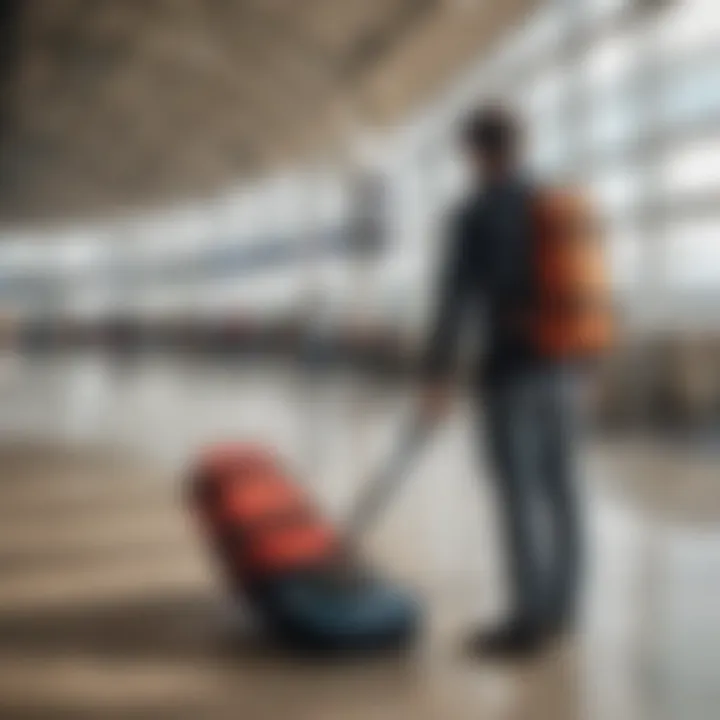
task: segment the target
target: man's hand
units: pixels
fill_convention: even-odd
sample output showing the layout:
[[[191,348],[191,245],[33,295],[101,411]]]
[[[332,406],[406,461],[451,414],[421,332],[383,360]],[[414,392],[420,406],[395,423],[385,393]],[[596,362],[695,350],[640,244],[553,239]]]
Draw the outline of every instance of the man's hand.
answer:
[[[439,420],[446,415],[449,409],[451,401],[451,395],[450,388],[447,382],[432,382],[425,385],[423,389],[420,402],[421,412],[426,419],[433,421]]]

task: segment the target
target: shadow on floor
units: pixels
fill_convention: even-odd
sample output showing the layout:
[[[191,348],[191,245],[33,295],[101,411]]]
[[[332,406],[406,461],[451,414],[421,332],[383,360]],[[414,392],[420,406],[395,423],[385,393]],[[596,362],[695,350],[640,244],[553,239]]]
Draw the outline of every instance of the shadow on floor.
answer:
[[[148,683],[170,681],[173,689],[149,705],[142,695],[135,695],[136,678],[123,696],[101,710],[104,719],[122,718],[235,718],[252,708],[251,718],[272,718],[286,716],[306,720],[317,718],[322,707],[342,708],[349,702],[364,702],[396,696],[412,697],[419,683],[418,666],[413,655],[338,659],[302,656],[285,651],[259,632],[231,630],[222,622],[222,605],[210,595],[167,595],[158,597],[79,605],[41,611],[3,611],[0,615],[0,658],[32,667],[38,662],[40,688],[48,661],[60,661],[67,667],[85,667],[94,663],[106,673],[112,673],[114,687],[125,687],[123,678],[128,667],[150,672]],[[22,712],[0,696],[0,717],[75,718],[98,717],[96,705],[92,711],[84,707],[83,696],[65,699],[48,709],[31,694],[23,701]]]
[[[112,660],[174,661],[193,662],[210,661],[291,664],[335,665],[340,659],[347,667],[355,658],[299,655],[282,648],[265,633],[254,627],[248,618],[238,618],[239,622],[231,624],[227,609],[214,597],[199,595],[179,597],[170,595],[97,604],[82,604],[41,611],[3,611],[0,615],[0,634],[3,654],[21,656],[25,658],[80,655]],[[379,661],[399,658],[395,655],[356,658],[364,662],[375,658]]]

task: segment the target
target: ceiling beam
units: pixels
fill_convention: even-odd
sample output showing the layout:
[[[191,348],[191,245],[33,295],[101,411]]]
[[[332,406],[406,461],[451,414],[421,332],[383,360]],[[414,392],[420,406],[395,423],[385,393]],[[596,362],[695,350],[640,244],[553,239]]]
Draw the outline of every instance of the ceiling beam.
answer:
[[[343,60],[340,67],[340,74],[347,81],[355,81],[369,69],[382,60],[384,56],[415,28],[420,23],[424,22],[440,5],[440,0],[405,0],[383,24],[380,28],[360,37]]]

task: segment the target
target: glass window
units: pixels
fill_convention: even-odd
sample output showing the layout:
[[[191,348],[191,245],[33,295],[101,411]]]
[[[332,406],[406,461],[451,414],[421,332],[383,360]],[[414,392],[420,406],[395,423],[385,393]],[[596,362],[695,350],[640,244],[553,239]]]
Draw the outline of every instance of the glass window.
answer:
[[[536,12],[528,22],[524,23],[511,40],[512,45],[516,47],[516,53],[532,64],[537,60],[549,57],[558,45],[564,31],[566,15],[561,8],[554,4],[544,3],[540,10]]]
[[[562,129],[557,125],[539,125],[534,127],[530,133],[529,153],[530,157],[530,164],[533,170],[541,176],[555,176],[563,174],[568,168],[570,158],[567,144],[564,140]]]
[[[625,8],[628,4],[629,0],[585,0],[585,10],[587,21],[591,23],[595,23],[610,18]]]
[[[720,34],[720,13],[718,9],[717,0],[684,0],[686,1],[669,3],[669,7],[660,15],[657,26],[658,44],[664,57],[681,56],[694,49],[704,46],[709,48],[717,45]]]
[[[639,283],[643,257],[643,245],[642,238],[634,225],[624,222],[608,223],[606,230],[606,245],[611,279],[614,289],[621,293],[632,291]]]
[[[536,76],[528,83],[525,92],[520,93],[520,102],[523,112],[530,118],[544,120],[559,113],[566,99],[570,85],[570,71],[566,68],[553,66],[541,74]]]
[[[689,193],[720,189],[720,138],[707,139],[680,146],[665,157],[661,163],[662,185],[664,191],[670,193]]]
[[[567,162],[567,145],[564,141],[563,108],[567,98],[570,85],[570,76],[568,70],[554,66],[539,76],[527,85],[523,92],[519,93],[520,101],[518,105],[527,123],[528,133],[528,142],[531,165],[540,173],[555,173],[563,169]]]
[[[641,115],[637,100],[626,95],[617,93],[606,97],[596,96],[591,99],[591,110],[588,117],[587,138],[592,149],[605,148],[623,144],[637,137],[641,129]]]
[[[585,89],[589,110],[587,117],[587,140],[592,150],[623,143],[636,136],[640,122],[639,101],[633,88],[639,48],[634,35],[627,33],[619,35],[613,35],[599,43],[590,51],[582,64],[582,76],[585,82]]]
[[[711,53],[701,53],[680,63],[671,64],[667,67],[660,100],[660,112],[664,121],[671,125],[683,124],[706,120],[720,115],[720,52],[716,50]]]
[[[597,44],[590,50],[582,64],[582,71],[591,89],[600,90],[616,87],[629,75],[634,71],[638,57],[638,45],[635,34],[628,32],[617,35],[612,35]]]
[[[669,229],[667,250],[668,284],[675,289],[687,292],[712,290],[720,291],[720,218],[711,220],[687,222],[673,224]]]
[[[624,218],[636,207],[642,196],[643,184],[641,180],[641,175],[635,168],[622,168],[591,178],[587,185],[590,193],[601,215],[611,222]]]

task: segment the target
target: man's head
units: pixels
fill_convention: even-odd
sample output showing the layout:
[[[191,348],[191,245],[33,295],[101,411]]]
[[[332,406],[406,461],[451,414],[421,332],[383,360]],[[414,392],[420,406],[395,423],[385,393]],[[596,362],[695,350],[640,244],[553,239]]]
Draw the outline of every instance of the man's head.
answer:
[[[500,179],[515,169],[519,160],[522,142],[520,122],[512,112],[500,105],[488,105],[473,111],[465,122],[462,133],[463,144],[468,153],[474,169],[487,180]]]

